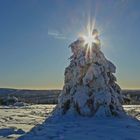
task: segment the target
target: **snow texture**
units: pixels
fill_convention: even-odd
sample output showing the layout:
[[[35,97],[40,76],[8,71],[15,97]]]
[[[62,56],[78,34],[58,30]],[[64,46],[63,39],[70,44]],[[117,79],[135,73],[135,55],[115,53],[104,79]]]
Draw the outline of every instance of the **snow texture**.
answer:
[[[54,109],[55,105],[29,105],[27,106],[0,106],[0,140],[4,140],[8,139],[9,140],[13,140],[22,135],[30,131],[33,127],[42,123],[44,122],[47,117],[49,117],[52,110]]]
[[[79,117],[81,116],[74,117],[71,115],[67,114],[63,116],[51,116],[51,112],[55,107],[55,105],[28,105],[30,106],[22,107],[0,107],[0,140],[14,140],[17,138],[20,140],[86,140],[84,139],[91,140],[140,140],[140,122],[137,120],[130,118],[105,117],[107,118],[100,117]],[[138,117],[136,118],[140,120],[140,106],[138,105],[128,105],[124,106],[125,111],[132,115]]]
[[[36,140],[87,140],[136,140],[140,140],[140,122],[137,120],[128,116],[122,117],[121,118],[117,117],[100,117],[96,114],[100,114],[103,115],[105,109],[101,106],[102,109],[98,110],[98,113],[95,114],[98,116],[90,117],[75,116],[71,114],[69,114],[58,116],[53,115],[48,119],[41,125],[39,125],[34,128],[28,133],[22,137],[19,138],[19,140],[31,140],[29,139]]]

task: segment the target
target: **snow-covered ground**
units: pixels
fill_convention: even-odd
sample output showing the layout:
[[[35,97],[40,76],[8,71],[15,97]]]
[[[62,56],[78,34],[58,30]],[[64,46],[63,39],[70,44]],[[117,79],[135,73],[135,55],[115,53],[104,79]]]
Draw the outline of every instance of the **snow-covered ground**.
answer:
[[[49,118],[51,114],[50,112],[54,109],[55,105],[29,105],[31,106],[21,107],[5,107],[1,106],[0,109],[0,140],[12,140],[17,138],[20,140],[103,140],[140,140],[140,121],[137,120],[125,118],[90,118],[84,117],[86,118],[68,116],[68,117],[48,119],[47,121],[47,118]],[[134,116],[135,116],[140,120],[140,105],[126,105],[128,106],[124,106],[126,111]]]
[[[56,106],[54,105],[29,105],[31,106],[19,107],[12,107],[0,106],[0,140],[1,140],[3,136],[4,138],[7,137],[8,139],[12,138],[10,139],[16,138],[23,134],[27,132],[32,128],[38,124],[40,124],[48,117],[50,113],[53,109]]]

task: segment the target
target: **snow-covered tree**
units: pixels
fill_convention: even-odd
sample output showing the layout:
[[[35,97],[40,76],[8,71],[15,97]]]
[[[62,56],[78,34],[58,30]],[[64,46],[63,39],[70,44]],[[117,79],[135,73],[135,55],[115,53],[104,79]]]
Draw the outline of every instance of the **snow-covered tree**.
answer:
[[[65,69],[65,77],[64,86],[58,100],[58,107],[59,111],[63,114],[72,113],[76,113],[83,116],[104,116],[119,115],[123,113],[124,111],[122,105],[121,105],[123,101],[123,97],[121,93],[121,89],[117,83],[116,82],[116,78],[114,75],[115,71],[116,73],[116,68],[114,64],[105,58],[104,54],[101,52],[100,47],[101,46],[100,41],[98,37],[98,30],[94,29],[91,36],[87,37],[81,37],[68,46],[70,47],[72,52],[72,56],[70,58],[70,62],[69,66]]]

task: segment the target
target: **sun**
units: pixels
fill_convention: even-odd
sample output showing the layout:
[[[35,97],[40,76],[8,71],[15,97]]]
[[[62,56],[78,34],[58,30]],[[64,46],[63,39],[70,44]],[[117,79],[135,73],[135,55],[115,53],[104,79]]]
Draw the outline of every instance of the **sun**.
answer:
[[[95,29],[90,30],[88,31],[88,35],[86,35],[88,36],[84,35],[82,37],[84,41],[84,46],[88,46],[87,47],[90,52],[91,48],[92,50],[93,44],[99,44],[98,33],[99,32]]]
[[[96,42],[95,38],[96,37],[91,34],[87,35],[89,36],[83,36],[84,41],[84,45],[88,45],[88,47],[92,47],[92,43],[95,43]]]
[[[86,48],[86,58],[91,58],[93,53],[94,47],[96,46],[100,46],[100,41],[98,37],[99,37],[99,34],[96,28],[95,27],[95,22],[89,22],[86,27],[86,30],[84,34],[81,34],[81,36],[84,42],[82,46]]]
[[[82,39],[83,37],[84,43],[84,47],[85,45],[88,46],[89,49],[91,49],[93,45],[94,42],[96,44],[98,41],[97,42],[98,38],[97,40],[98,36],[98,32],[95,28],[95,21],[93,22],[88,22],[88,24],[87,24],[85,33],[81,34]]]

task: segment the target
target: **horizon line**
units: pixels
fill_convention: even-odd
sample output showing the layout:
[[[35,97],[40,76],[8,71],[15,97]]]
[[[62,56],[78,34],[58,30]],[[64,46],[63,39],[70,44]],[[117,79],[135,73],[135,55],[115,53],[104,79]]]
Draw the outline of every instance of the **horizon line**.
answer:
[[[9,87],[0,87],[0,89],[7,89],[20,90],[63,90],[63,88],[23,88]],[[120,88],[123,90],[140,90],[140,88]]]

